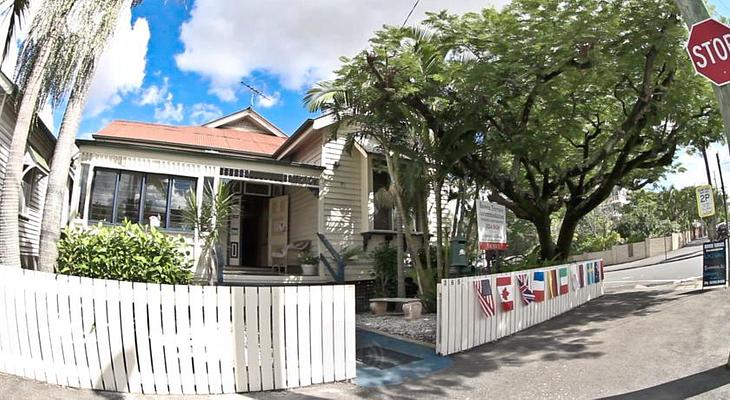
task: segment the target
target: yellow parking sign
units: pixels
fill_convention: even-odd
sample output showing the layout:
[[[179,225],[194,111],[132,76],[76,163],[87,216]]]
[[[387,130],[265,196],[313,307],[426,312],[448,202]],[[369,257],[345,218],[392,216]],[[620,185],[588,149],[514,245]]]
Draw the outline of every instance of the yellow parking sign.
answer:
[[[712,187],[709,185],[705,185],[696,187],[696,193],[698,208],[699,217],[704,218],[712,216],[715,214],[715,208],[714,197],[712,191]]]

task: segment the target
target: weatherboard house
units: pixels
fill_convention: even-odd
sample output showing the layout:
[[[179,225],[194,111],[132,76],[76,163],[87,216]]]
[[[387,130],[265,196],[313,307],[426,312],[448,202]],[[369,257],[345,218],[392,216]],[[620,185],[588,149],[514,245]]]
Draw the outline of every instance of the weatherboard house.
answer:
[[[390,182],[382,166],[383,158],[373,147],[358,143],[351,152],[345,151],[345,137],[333,137],[334,118],[327,116],[306,120],[290,137],[250,107],[199,126],[175,126],[129,121],[114,121],[88,139],[77,139],[78,150],[76,187],[71,198],[71,209],[77,211],[77,224],[120,223],[126,219],[146,224],[152,220],[169,233],[183,236],[189,245],[192,257],[199,257],[201,240],[183,216],[188,193],[195,192],[197,199],[202,199],[205,186],[228,185],[234,195],[234,204],[222,242],[219,260],[223,266],[222,283],[313,283],[333,281],[356,281],[372,279],[372,269],[367,256],[348,261],[343,276],[332,250],[337,254],[346,248],[360,247],[367,251],[395,237],[392,209],[376,207],[373,194]],[[297,258],[302,247],[315,255],[322,254],[328,262],[321,264],[317,276],[304,276],[299,273]]]

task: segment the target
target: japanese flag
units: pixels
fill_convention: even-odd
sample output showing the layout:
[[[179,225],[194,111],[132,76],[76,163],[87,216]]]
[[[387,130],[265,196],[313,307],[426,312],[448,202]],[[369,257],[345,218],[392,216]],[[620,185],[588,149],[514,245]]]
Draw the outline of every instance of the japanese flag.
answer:
[[[514,306],[514,301],[513,286],[511,276],[507,276],[503,277],[496,277],[497,294],[500,300],[502,307],[503,311],[509,311],[513,310]]]

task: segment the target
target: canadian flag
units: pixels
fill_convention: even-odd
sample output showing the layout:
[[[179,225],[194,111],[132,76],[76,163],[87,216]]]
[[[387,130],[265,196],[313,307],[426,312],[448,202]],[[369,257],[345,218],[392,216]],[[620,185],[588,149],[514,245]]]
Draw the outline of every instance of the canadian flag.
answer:
[[[497,277],[496,279],[497,293],[500,299],[502,306],[503,311],[509,311],[513,310],[514,306],[514,302],[513,287],[510,275],[505,277]]]

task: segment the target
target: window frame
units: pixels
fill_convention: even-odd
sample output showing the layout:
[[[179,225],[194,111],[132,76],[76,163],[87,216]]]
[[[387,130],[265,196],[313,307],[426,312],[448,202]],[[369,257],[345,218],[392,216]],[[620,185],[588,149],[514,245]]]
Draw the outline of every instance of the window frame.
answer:
[[[192,182],[191,188],[194,192],[197,190],[198,178],[192,176],[176,175],[160,173],[152,173],[123,169],[100,167],[95,167],[93,171],[91,186],[88,194],[89,202],[89,208],[93,204],[94,190],[96,183],[96,175],[98,171],[108,171],[116,174],[114,188],[112,195],[112,210],[111,221],[104,221],[92,219],[89,212],[88,223],[101,223],[107,225],[118,225],[122,222],[115,222],[117,219],[117,208],[119,197],[119,190],[122,173],[126,173],[137,174],[141,176],[139,187],[138,189],[140,194],[139,199],[137,217],[136,223],[141,224],[145,224],[143,218],[145,210],[146,184],[149,175],[155,175],[163,177],[167,179],[167,191],[165,205],[165,216],[164,227],[158,228],[165,231],[188,232],[193,232],[194,228],[187,229],[178,227],[174,228],[170,228],[170,211],[174,181],[178,179]]]

